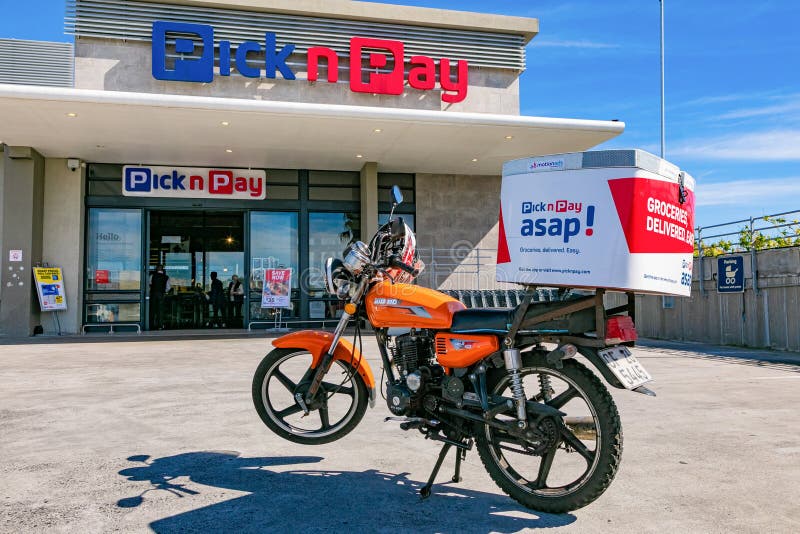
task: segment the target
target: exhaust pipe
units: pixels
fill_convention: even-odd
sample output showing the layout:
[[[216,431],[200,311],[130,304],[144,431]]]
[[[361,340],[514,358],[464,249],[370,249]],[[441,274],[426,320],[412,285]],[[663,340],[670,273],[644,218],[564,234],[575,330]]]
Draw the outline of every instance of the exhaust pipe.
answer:
[[[594,419],[590,416],[583,416],[581,417],[568,417],[564,418],[565,424],[576,437],[581,440],[595,440],[597,437],[597,431]]]

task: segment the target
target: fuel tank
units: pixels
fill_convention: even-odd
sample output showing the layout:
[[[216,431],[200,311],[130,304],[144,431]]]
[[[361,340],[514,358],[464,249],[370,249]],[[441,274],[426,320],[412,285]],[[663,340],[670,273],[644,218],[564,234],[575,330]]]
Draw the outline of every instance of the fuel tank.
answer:
[[[440,329],[447,329],[451,327],[453,313],[465,309],[464,305],[456,299],[434,290],[410,284],[396,284],[386,281],[377,284],[370,289],[365,299],[366,312],[372,325],[377,328],[396,327]]]

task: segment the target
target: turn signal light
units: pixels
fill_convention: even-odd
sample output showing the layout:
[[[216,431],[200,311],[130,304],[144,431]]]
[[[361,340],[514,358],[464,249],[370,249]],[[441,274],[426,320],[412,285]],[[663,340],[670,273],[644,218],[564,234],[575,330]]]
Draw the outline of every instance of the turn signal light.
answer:
[[[354,315],[356,313],[357,309],[356,305],[352,303],[346,303],[344,307],[345,312],[350,315]]]
[[[633,320],[628,316],[615,316],[610,318],[606,322],[606,336],[605,341],[607,345],[615,345],[625,342],[636,341],[638,337]]]

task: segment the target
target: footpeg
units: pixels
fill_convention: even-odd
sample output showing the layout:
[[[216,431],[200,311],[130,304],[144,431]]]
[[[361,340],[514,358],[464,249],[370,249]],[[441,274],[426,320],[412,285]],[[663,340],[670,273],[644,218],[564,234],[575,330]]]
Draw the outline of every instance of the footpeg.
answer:
[[[401,423],[401,429],[406,430],[414,428],[418,428],[424,425],[434,429],[440,425],[440,421],[433,419],[431,420],[419,417],[386,417],[383,422],[388,422],[392,421]]]

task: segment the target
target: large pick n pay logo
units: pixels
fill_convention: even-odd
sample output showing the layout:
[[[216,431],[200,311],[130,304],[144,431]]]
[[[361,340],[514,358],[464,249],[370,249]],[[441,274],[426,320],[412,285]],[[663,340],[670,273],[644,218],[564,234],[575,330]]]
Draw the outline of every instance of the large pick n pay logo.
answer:
[[[288,43],[278,47],[276,32],[265,32],[263,42],[247,41],[233,45],[229,40],[219,40],[215,46],[214,29],[211,25],[176,22],[154,21],[152,32],[152,76],[159,80],[211,83],[215,75],[215,53],[220,76],[230,76],[233,70],[246,77],[276,79],[278,72],[284,80],[295,80],[296,76],[290,65],[289,58],[295,53],[296,45]],[[353,36],[350,40],[349,61],[349,85],[352,92],[394,95],[402,95],[406,81],[409,87],[424,91],[439,89],[442,101],[449,103],[461,102],[466,98],[468,87],[468,64],[465,60],[452,61],[447,58],[436,59],[414,54],[406,63],[406,48],[402,41]],[[307,49],[307,78],[310,83],[319,80],[321,62],[327,71],[327,83],[338,83],[340,56],[330,47],[314,46]],[[174,55],[168,45],[174,41]]]

